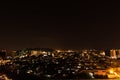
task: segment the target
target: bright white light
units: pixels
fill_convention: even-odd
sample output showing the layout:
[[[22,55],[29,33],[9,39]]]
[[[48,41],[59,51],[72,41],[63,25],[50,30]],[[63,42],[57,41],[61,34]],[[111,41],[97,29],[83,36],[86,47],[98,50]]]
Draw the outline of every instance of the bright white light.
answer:
[[[89,73],[89,75],[93,78],[94,78],[93,73]]]
[[[113,70],[108,71],[112,74],[114,73]]]
[[[29,74],[33,72],[32,70],[28,70],[27,73]]]

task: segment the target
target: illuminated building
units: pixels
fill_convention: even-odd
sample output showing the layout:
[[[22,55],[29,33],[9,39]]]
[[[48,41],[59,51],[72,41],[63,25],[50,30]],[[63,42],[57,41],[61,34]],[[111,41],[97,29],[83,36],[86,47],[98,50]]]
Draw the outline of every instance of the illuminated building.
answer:
[[[106,55],[104,51],[102,51],[101,50],[100,55],[105,56]]]
[[[87,54],[88,53],[87,50],[83,50],[82,53],[82,57],[85,57]]]
[[[31,55],[37,56],[41,54],[48,54],[44,51],[38,50],[31,50]]]
[[[120,49],[116,52],[118,52],[117,57],[118,58],[120,58]]]
[[[110,56],[112,59],[116,59],[117,58],[116,54],[116,50],[112,49],[111,51],[110,49]]]
[[[38,53],[38,51],[32,50],[31,53],[31,55],[37,55]]]
[[[107,73],[108,77],[109,78],[113,78],[111,79],[120,78],[120,68],[118,67],[116,68],[112,68],[108,69],[108,75]]]
[[[101,75],[106,76],[107,75],[107,71],[105,70],[96,70],[95,72],[94,70],[94,75]]]

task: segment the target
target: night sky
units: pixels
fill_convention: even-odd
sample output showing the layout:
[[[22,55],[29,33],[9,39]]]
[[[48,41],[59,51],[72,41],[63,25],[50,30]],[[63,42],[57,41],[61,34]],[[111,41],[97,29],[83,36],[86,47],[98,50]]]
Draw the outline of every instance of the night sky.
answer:
[[[12,49],[33,48],[40,47],[44,48],[71,49],[92,48],[102,49],[111,48],[120,48],[120,10],[119,3],[117,2],[97,2],[89,0],[90,1],[76,2],[58,2],[60,1],[54,2],[51,1],[47,2],[48,1],[40,2],[13,2],[1,3],[0,6],[0,48]]]

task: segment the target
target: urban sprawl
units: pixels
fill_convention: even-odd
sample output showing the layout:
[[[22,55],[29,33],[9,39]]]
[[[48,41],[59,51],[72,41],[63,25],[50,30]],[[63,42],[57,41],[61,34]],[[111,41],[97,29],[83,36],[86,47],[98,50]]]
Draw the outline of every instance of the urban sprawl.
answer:
[[[50,79],[120,79],[120,49],[102,50],[91,49],[75,50],[61,50],[45,48],[29,48],[22,50],[18,50],[9,52],[9,51],[3,49],[0,50],[0,80],[1,80],[1,78],[5,78],[7,77],[11,79],[16,80],[27,80],[31,79],[31,80]]]

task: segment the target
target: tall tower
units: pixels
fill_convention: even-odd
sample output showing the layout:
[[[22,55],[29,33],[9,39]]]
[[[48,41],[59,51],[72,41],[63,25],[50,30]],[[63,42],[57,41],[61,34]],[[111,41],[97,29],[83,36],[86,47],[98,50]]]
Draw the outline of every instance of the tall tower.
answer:
[[[116,59],[117,58],[116,54],[116,50],[112,49],[111,51],[110,49],[110,56],[112,59]]]
[[[120,58],[120,49],[118,49],[117,59],[118,58]]]

